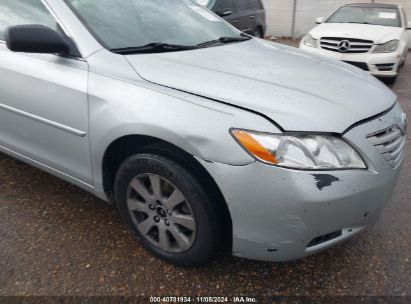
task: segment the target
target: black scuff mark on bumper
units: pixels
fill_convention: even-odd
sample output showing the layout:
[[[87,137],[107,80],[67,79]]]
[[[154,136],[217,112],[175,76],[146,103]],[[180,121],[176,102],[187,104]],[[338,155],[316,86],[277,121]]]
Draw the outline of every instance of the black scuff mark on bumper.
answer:
[[[316,185],[319,190],[323,190],[325,188],[330,186],[335,182],[337,182],[342,181],[339,178],[334,176],[330,174],[313,174],[314,177],[316,182]]]

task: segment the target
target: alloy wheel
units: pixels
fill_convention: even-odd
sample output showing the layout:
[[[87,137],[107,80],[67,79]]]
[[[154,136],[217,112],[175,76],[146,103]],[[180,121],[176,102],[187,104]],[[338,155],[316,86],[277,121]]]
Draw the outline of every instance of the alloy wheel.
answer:
[[[196,221],[191,207],[181,190],[166,179],[156,174],[142,174],[133,178],[129,184],[127,194],[127,202],[128,210],[137,229],[144,238],[163,251],[170,253],[181,253],[190,249],[194,243],[196,236]]]

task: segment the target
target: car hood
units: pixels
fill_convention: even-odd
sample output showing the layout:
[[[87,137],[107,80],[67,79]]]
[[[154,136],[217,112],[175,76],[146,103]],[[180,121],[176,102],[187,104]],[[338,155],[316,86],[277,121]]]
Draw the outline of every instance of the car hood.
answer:
[[[309,54],[293,48],[256,39],[245,42],[190,51],[140,55],[128,55],[127,59],[142,78],[150,82],[202,96],[258,112],[268,117],[288,131],[312,131],[341,133],[355,123],[385,111],[395,103],[396,97],[387,87],[370,75],[349,65]]]
[[[310,33],[314,38],[319,39],[322,37],[357,38],[356,39],[372,40],[375,44],[379,44],[387,42],[394,39],[399,39],[403,30],[402,28],[396,27],[392,27],[376,25],[359,24],[339,23],[323,23],[313,29]]]

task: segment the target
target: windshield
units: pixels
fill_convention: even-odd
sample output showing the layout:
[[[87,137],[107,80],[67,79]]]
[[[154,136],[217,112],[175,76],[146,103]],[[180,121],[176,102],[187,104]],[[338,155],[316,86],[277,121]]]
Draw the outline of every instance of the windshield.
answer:
[[[352,7],[349,6],[341,8],[325,22],[328,23],[351,23],[366,24],[387,26],[396,27],[401,27],[401,22],[398,9],[392,8],[365,7]]]
[[[236,38],[241,37],[241,33],[201,6],[190,0],[98,0],[66,0],[72,8],[88,27],[89,29],[104,46],[111,50],[117,49],[132,48],[161,43],[174,45],[193,46],[224,37],[231,37]]]

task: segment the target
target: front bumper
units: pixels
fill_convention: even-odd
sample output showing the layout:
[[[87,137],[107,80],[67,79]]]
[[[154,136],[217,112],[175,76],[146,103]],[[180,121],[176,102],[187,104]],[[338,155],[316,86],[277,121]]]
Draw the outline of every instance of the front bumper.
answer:
[[[394,124],[401,124],[401,108],[397,105],[392,111],[384,116],[354,128],[344,135],[362,154],[368,165],[367,170],[323,171],[302,171],[286,169],[267,165],[257,162],[244,166],[233,166],[217,163],[201,162],[217,182],[227,202],[233,223],[233,255],[241,257],[266,261],[284,261],[298,259],[322,250],[350,237],[371,226],[376,222],[391,196],[400,172],[400,166],[393,168],[365,137],[369,134],[390,127]]]
[[[354,64],[358,67],[371,73],[372,75],[380,77],[394,77],[398,74],[398,70],[401,59],[403,54],[399,51],[391,53],[373,53],[353,54],[349,54],[330,51],[319,48],[315,48],[307,46],[302,43],[300,45],[300,49],[308,51],[319,55],[338,60]]]

